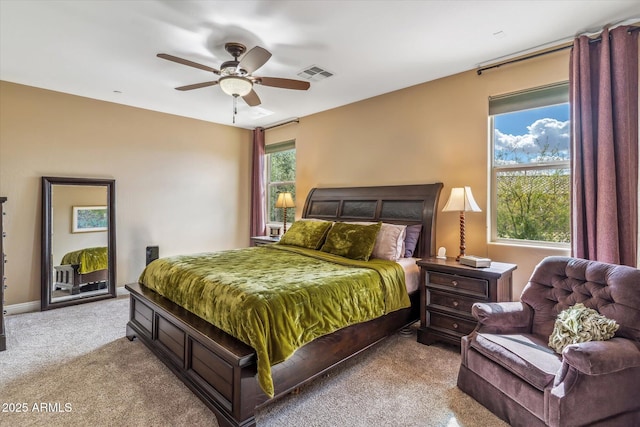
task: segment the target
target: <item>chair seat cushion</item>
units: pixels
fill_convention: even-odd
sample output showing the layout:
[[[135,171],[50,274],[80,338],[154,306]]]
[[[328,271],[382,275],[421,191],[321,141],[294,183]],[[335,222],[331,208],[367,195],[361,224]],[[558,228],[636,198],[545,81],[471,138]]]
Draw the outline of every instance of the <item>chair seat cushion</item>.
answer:
[[[481,354],[503,367],[541,391],[553,381],[562,364],[561,356],[555,353],[544,340],[533,335],[525,334],[511,334],[507,335],[478,333],[471,342],[471,346]]]

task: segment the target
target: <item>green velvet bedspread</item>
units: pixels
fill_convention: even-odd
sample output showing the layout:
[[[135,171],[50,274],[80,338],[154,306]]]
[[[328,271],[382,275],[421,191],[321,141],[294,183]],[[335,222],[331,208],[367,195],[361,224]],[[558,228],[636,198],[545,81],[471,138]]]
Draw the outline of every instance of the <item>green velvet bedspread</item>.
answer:
[[[272,398],[274,391],[270,367],[287,359],[300,347],[316,338],[350,325],[370,320],[410,305],[405,285],[404,269],[397,263],[383,260],[357,261],[318,251],[285,245],[271,245],[257,247],[159,259],[148,265],[138,281],[254,348],[257,355],[258,381],[264,392]]]
[[[105,269],[108,267],[108,252],[107,247],[94,247],[92,248],[86,248],[70,252],[64,255],[61,262],[61,265],[72,265],[79,264],[78,273],[85,274],[95,271]]]

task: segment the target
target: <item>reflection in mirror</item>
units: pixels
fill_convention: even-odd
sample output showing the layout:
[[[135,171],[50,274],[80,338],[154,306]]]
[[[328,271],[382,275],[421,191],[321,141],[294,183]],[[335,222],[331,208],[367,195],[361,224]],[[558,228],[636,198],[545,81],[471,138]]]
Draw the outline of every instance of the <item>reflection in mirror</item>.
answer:
[[[51,301],[56,302],[73,298],[82,293],[86,296],[107,293],[108,251],[107,187],[103,186],[53,185],[52,190],[52,245],[51,255],[54,271]]]
[[[42,292],[42,310],[105,298],[115,297],[115,229],[114,218],[115,180],[107,180],[43,177],[43,181]]]

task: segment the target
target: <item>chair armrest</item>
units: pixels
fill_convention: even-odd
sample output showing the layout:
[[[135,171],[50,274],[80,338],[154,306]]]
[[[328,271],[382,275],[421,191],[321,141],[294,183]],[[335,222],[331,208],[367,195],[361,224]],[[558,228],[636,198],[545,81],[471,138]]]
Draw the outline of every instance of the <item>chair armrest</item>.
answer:
[[[630,368],[640,367],[640,343],[627,339],[617,337],[607,341],[594,341],[568,345],[563,351],[563,365],[567,364],[579,371],[588,375],[601,375],[615,372]]]
[[[480,332],[495,333],[518,332],[529,332],[531,327],[532,317],[533,311],[530,306],[521,302],[504,302],[500,303],[474,303],[472,307],[472,315],[478,320],[479,324],[477,330]]]

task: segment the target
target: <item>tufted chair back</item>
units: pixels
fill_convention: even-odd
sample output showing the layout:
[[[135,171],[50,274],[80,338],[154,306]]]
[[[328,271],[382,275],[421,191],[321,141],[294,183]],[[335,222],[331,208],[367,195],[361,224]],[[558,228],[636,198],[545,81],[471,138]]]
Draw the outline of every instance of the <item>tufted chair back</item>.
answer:
[[[546,338],[552,333],[556,317],[562,310],[581,302],[587,307],[594,309],[608,318],[615,320],[621,326],[615,335],[640,341],[640,270],[629,267],[567,257],[547,257],[535,269],[521,296],[521,301],[532,307],[533,311],[532,333]]]

